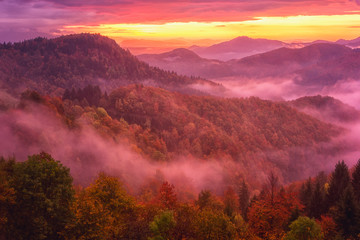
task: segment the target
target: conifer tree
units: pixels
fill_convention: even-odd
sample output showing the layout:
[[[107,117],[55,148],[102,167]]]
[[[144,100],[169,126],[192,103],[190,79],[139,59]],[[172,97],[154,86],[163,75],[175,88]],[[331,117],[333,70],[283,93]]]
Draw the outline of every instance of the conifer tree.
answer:
[[[311,197],[309,209],[310,211],[310,217],[313,217],[317,219],[320,219],[321,216],[324,212],[324,196],[319,182],[317,182],[314,190]]]
[[[360,158],[355,166],[355,167],[354,171],[352,175],[352,184],[356,201],[360,204]]]
[[[336,163],[335,169],[331,176],[328,194],[327,197],[328,206],[329,208],[336,205],[342,196],[345,190],[350,184],[350,177],[348,168],[344,161],[343,161]]]
[[[342,234],[345,239],[357,239],[358,235],[360,232],[360,223],[359,206],[355,200],[354,194],[351,184],[345,190],[338,202],[335,209],[333,213],[334,219],[340,230]]]
[[[243,180],[239,190],[239,205],[241,213],[241,217],[242,216],[244,220],[247,220],[247,215],[249,204],[250,195],[248,187],[244,180]]]

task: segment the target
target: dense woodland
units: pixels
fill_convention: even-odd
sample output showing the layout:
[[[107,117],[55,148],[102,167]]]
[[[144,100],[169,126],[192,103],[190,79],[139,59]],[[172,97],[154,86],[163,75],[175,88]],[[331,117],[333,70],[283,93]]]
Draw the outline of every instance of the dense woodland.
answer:
[[[165,180],[149,181],[149,186],[156,189],[157,194],[146,200],[142,197],[129,194],[130,190],[117,178],[102,173],[86,188],[73,185],[69,169],[45,152],[31,156],[24,162],[17,162],[14,158],[0,160],[0,239],[25,239],[29,240],[50,239],[260,239],[313,240],[358,239],[360,231],[360,159],[350,175],[348,167],[343,161],[337,163],[332,173],[328,176],[322,172],[315,178],[310,178],[299,187],[297,183],[284,187],[280,186],[276,174],[270,173],[260,194],[251,196],[245,180],[234,188],[230,187],[223,190],[223,194],[217,195],[205,189],[200,192],[194,201],[179,201],[175,192],[175,186]]]
[[[324,123],[283,104],[266,101],[254,97],[243,99],[226,99],[202,96],[191,96],[174,93],[159,88],[145,87],[139,84],[120,88],[110,93],[102,93],[98,87],[90,86],[81,89],[66,91],[62,99],[45,97],[30,91],[23,93],[18,109],[8,108],[7,113],[19,111],[31,112],[39,111],[29,106],[35,103],[50,110],[50,115],[54,115],[64,123],[66,127],[75,132],[87,126],[91,126],[104,138],[114,142],[129,145],[133,150],[149,160],[159,162],[171,162],[180,156],[208,161],[217,160],[234,162],[239,167],[227,169],[231,178],[246,177],[250,183],[258,189],[264,180],[269,168],[277,173],[282,183],[300,179],[306,175],[312,175],[322,168],[323,163],[328,163],[331,156],[345,150],[345,145],[332,143],[332,139],[342,133],[343,129]],[[11,130],[22,139],[25,137],[24,146],[36,137],[38,144],[48,139],[42,135],[36,136],[32,131],[14,123],[10,122]],[[79,157],[85,161],[89,156]],[[317,163],[313,163],[316,156]]]
[[[206,84],[221,89],[221,87],[213,82],[198,78],[192,78],[178,75],[174,72],[165,71],[158,68],[151,67],[147,64],[140,61],[128,51],[123,49],[113,40],[98,34],[75,34],[52,39],[38,38],[16,43],[6,43],[0,44],[0,77],[2,88],[10,92],[19,94],[26,89],[33,89],[43,93],[52,93],[57,94],[65,89],[84,87],[90,84],[100,85],[104,88],[111,89],[131,83],[143,82],[149,85],[158,86],[168,89],[195,94],[204,94],[190,87],[190,85],[198,83]]]

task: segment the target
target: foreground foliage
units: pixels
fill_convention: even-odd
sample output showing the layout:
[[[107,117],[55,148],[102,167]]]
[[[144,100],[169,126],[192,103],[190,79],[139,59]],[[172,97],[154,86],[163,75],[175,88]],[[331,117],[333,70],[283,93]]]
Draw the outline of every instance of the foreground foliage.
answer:
[[[280,186],[277,177],[271,173],[260,194],[253,196],[252,200],[244,205],[240,206],[238,196],[231,188],[225,190],[223,195],[218,196],[207,190],[201,191],[196,201],[184,202],[179,200],[174,186],[165,181],[158,186],[158,194],[145,201],[141,200],[141,196],[129,194],[130,189],[123,185],[118,178],[101,173],[91,185],[85,188],[78,187],[74,188],[68,169],[52,158],[49,154],[43,152],[37,155],[30,156],[26,162],[17,162],[13,159],[1,159],[0,166],[1,177],[0,194],[0,238],[11,239],[162,239],[259,239],[269,240],[274,239],[298,240],[343,239],[357,239],[360,233],[359,204],[351,183],[356,182],[360,164],[356,165],[351,179],[345,162],[338,162],[328,181],[326,175],[320,174],[313,182],[312,178],[303,186],[308,185],[311,195],[315,194],[320,182],[330,186],[319,190],[324,192],[328,207],[317,219],[309,218],[313,213],[311,209],[307,211],[307,206],[301,203],[307,200],[299,197],[307,189],[291,186],[284,188]],[[243,181],[240,194],[245,194],[246,188]],[[346,183],[345,190],[337,187]],[[243,197],[240,203],[245,201]]]

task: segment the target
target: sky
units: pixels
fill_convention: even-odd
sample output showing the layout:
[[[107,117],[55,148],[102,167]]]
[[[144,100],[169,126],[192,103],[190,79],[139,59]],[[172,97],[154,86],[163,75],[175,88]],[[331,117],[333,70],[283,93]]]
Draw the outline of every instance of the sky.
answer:
[[[225,1],[213,0],[196,0],[192,1],[180,0],[105,0],[101,1],[91,0],[0,0],[0,42],[19,41],[39,36],[50,37],[80,32],[100,33],[116,40],[123,45],[138,48],[156,46],[168,47],[189,46],[195,44],[204,46],[241,36],[248,36],[254,38],[263,38],[280,40],[288,42],[297,42],[319,40],[353,39],[360,36],[360,0],[229,0]]]

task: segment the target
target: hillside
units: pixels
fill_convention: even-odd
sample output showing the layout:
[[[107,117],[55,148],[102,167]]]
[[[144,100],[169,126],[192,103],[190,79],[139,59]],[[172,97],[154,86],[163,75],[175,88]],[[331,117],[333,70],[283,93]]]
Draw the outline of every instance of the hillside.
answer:
[[[324,121],[335,123],[349,123],[356,122],[360,120],[360,112],[353,107],[348,105],[344,103],[339,100],[329,96],[322,96],[318,95],[316,96],[310,96],[302,97],[298,99],[288,102],[289,105],[299,110]]]
[[[132,85],[117,89],[108,95],[102,95],[99,88],[88,87],[81,90],[67,91],[63,100],[53,99],[43,100],[71,130],[51,132],[55,129],[62,129],[48,124],[52,122],[47,120],[45,124],[39,124],[40,128],[28,127],[49,118],[41,115],[45,111],[33,109],[26,117],[17,120],[20,113],[4,118],[3,134],[12,135],[2,139],[11,139],[12,145],[4,144],[5,149],[0,149],[4,153],[11,154],[16,147],[26,156],[25,152],[39,148],[49,152],[60,154],[65,161],[78,160],[71,164],[76,165],[85,161],[74,169],[83,173],[82,165],[86,162],[88,171],[82,175],[87,176],[95,169],[99,170],[100,161],[111,162],[103,165],[110,167],[119,160],[105,160],[109,158],[113,158],[122,147],[109,147],[115,144],[124,144],[146,159],[157,162],[174,162],[177,167],[183,166],[180,159],[187,159],[189,164],[196,164],[198,160],[203,163],[218,164],[217,168],[224,177],[213,180],[218,184],[242,176],[255,188],[260,188],[270,169],[278,174],[282,182],[300,179],[306,174],[313,174],[324,169],[324,162],[331,162],[336,154],[341,153],[342,147],[331,141],[342,133],[342,129],[315,119],[281,103],[275,103],[254,98],[238,99],[226,99],[211,97],[190,96],[170,92],[162,89],[137,85]],[[89,147],[94,142],[99,142],[99,137],[91,136],[91,141],[68,136],[78,135],[78,129],[88,129],[89,125],[108,142]],[[24,95],[24,99],[40,99],[33,95]],[[80,144],[76,151],[68,144]],[[88,131],[82,134],[88,137],[92,133]],[[24,122],[28,121],[30,125],[24,128]]]
[[[145,54],[137,56],[140,60],[148,63],[149,65],[161,68],[166,70],[173,71],[177,72],[177,73],[189,76],[198,76],[206,78],[211,78],[222,77],[225,75],[231,75],[231,70],[229,66],[220,61],[202,58],[195,53],[187,49],[182,48],[159,54]]]
[[[333,85],[339,80],[352,78],[357,79],[360,72],[360,66],[359,62],[360,54],[358,50],[335,44],[320,43],[297,49],[293,49],[283,48],[233,61],[228,63],[234,68],[235,75],[254,77],[286,77],[293,76],[296,83],[300,85],[315,85],[322,86]]]
[[[152,67],[145,63],[140,61],[134,56],[127,51],[118,46],[114,40],[95,34],[76,34],[50,39],[38,38],[13,44],[9,43],[0,44],[0,87],[14,93],[20,93],[28,88],[36,90],[43,93],[52,93],[61,92],[65,89],[84,87],[90,84],[100,85],[104,89],[108,90],[131,83],[141,83],[184,92],[197,93],[197,91],[191,88],[191,84],[204,84],[216,87],[219,86],[211,82],[197,78],[191,78],[179,75]]]

